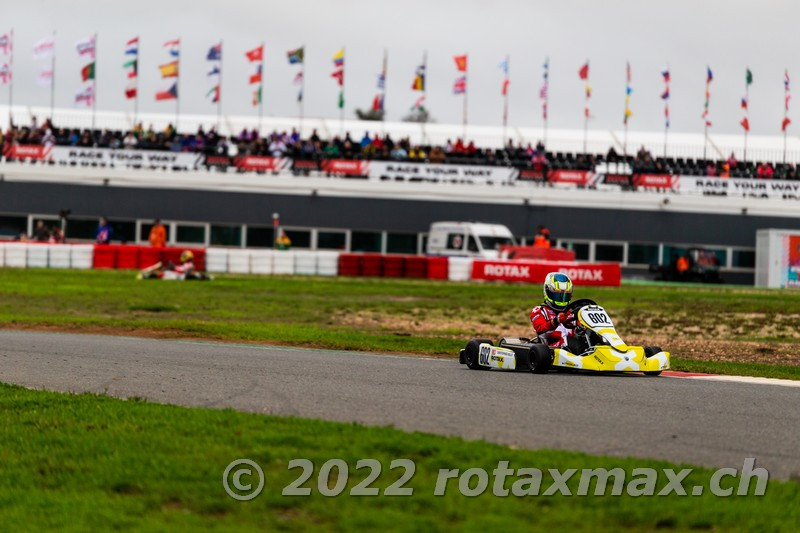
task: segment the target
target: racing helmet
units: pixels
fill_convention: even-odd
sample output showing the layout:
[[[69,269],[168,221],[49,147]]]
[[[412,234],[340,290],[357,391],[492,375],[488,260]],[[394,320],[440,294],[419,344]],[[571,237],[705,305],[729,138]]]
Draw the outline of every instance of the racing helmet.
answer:
[[[180,262],[183,263],[194,260],[194,255],[192,251],[190,250],[185,250],[181,253],[180,258]]]
[[[558,311],[564,310],[569,304],[572,297],[573,285],[569,277],[565,274],[558,272],[550,272],[546,277],[543,288],[545,304],[552,309]]]

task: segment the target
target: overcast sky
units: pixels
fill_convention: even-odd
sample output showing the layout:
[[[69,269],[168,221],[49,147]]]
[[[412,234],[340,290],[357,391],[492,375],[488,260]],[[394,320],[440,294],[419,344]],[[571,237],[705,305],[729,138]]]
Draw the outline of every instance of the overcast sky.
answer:
[[[576,73],[586,59],[590,60],[592,128],[622,129],[626,59],[631,62],[633,81],[631,130],[663,131],[662,70],[668,62],[672,74],[671,101],[672,130],[676,132],[701,132],[706,63],[714,70],[710,114],[715,133],[739,133],[747,66],[755,76],[750,92],[750,123],[754,134],[779,135],[783,109],[783,71],[788,68],[797,95],[791,109],[794,131],[800,131],[800,57],[797,52],[800,3],[789,0],[676,0],[657,2],[638,0],[482,1],[456,0],[386,2],[378,0],[309,0],[294,2],[228,0],[214,3],[191,0],[116,2],[81,0],[3,1],[0,35],[13,25],[15,32],[15,104],[49,106],[49,88],[34,83],[39,66],[32,58],[32,44],[56,29],[56,107],[72,107],[83,63],[75,49],[76,42],[98,31],[98,109],[125,111],[133,107],[125,98],[124,46],[128,39],[140,35],[140,110],[173,113],[173,102],[154,102],[155,91],[169,86],[169,80],[160,80],[157,66],[169,60],[162,43],[179,36],[182,40],[181,109],[186,112],[216,114],[216,106],[204,97],[212,85],[206,76],[210,64],[204,59],[210,46],[223,39],[223,114],[255,114],[244,51],[266,42],[264,107],[266,116],[296,116],[295,65],[288,65],[286,51],[306,44],[306,116],[338,118],[336,81],[331,78],[333,53],[346,45],[346,117],[351,118],[356,107],[368,107],[374,96],[384,48],[388,49],[387,119],[400,120],[418,96],[409,87],[424,51],[428,50],[428,107],[438,123],[461,123],[463,98],[451,92],[457,74],[452,56],[469,53],[469,119],[472,124],[501,125],[502,109],[500,60],[510,53],[509,124],[538,127],[542,121],[539,95],[544,58],[551,58],[550,128],[583,128],[583,85]],[[7,86],[0,86],[0,101],[7,102]]]

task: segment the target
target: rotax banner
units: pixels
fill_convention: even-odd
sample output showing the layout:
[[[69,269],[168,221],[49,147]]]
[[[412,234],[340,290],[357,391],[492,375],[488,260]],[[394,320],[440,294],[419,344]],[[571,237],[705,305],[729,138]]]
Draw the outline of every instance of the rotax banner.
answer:
[[[586,263],[542,261],[511,261],[489,260],[474,260],[472,267],[472,279],[534,283],[543,283],[547,274],[551,272],[561,272],[567,274],[576,285],[607,286],[619,286],[621,279],[621,271],[619,263]]]

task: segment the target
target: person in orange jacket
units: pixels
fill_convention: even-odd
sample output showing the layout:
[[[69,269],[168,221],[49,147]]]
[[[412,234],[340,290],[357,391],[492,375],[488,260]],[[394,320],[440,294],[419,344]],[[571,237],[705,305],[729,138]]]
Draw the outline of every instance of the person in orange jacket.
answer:
[[[150,231],[148,240],[151,246],[158,248],[164,247],[166,243],[166,229],[159,219],[156,219]]]

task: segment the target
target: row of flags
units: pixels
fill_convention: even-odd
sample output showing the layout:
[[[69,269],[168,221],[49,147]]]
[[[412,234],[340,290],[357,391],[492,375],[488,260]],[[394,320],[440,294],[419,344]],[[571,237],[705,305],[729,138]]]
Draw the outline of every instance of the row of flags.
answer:
[[[96,102],[96,79],[97,33],[76,43],[75,50],[79,58],[85,61],[79,72],[81,85],[75,95],[76,105],[94,106]],[[180,38],[164,42],[165,62],[158,66],[161,78],[167,82],[163,88],[155,93],[155,101],[177,100],[180,71],[181,47]],[[37,84],[54,86],[55,33],[33,44],[33,58],[37,63]],[[138,99],[139,57],[139,38],[135,37],[125,43],[123,68],[128,81],[124,89],[126,99]],[[252,86],[252,106],[262,106],[264,74],[264,43],[244,53],[251,67],[248,76],[248,84]],[[205,59],[210,63],[208,75],[210,86],[207,95],[213,103],[221,103],[222,45],[221,41],[209,49]],[[11,84],[13,72],[13,31],[0,35],[0,84]],[[333,69],[331,76],[339,87],[337,108],[344,109],[345,63],[345,48],[341,47],[332,57]],[[427,87],[427,56],[415,70],[411,85],[412,90],[420,93],[411,110],[424,110],[425,95]],[[300,66],[294,77],[294,84],[298,86],[297,101],[303,102],[305,46],[287,52],[288,64]],[[453,95],[467,95],[468,54],[453,56],[457,74],[453,84]],[[372,104],[373,111],[384,111],[387,74],[387,56],[385,51],[382,66],[377,76],[377,92]],[[591,116],[590,104],[592,95],[589,60],[578,69],[578,77],[584,84],[584,117],[588,120]],[[630,104],[633,91],[631,65],[626,61],[623,123],[626,127],[633,114]],[[748,67],[745,72],[745,90],[741,102],[743,114],[740,124],[746,133],[750,131],[749,114],[749,91],[753,81],[753,73]],[[549,77],[549,58],[543,63],[542,82],[539,93],[543,121],[548,121]],[[664,85],[660,97],[664,103],[664,129],[670,128],[670,68],[661,71]],[[705,97],[701,117],[706,128],[712,125],[710,113],[711,87],[714,77],[711,68],[706,67]],[[784,114],[781,124],[781,129],[784,133],[789,125],[790,81],[788,70],[784,74]],[[510,83],[509,56],[498,64],[502,74],[500,93],[506,100]],[[503,114],[503,124],[507,123],[507,99]]]

